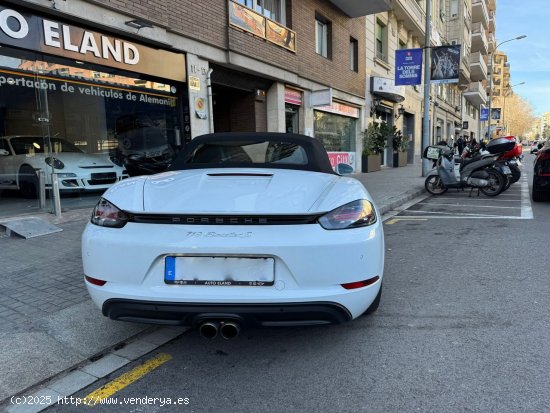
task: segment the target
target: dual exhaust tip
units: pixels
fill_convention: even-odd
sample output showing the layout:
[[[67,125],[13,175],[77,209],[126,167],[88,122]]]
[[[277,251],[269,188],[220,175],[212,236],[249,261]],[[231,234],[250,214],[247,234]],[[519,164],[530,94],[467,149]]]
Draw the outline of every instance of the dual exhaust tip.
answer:
[[[199,332],[202,337],[212,340],[218,336],[218,333],[224,340],[230,340],[237,337],[240,332],[240,328],[239,324],[231,321],[227,322],[207,321],[202,323],[199,327]]]

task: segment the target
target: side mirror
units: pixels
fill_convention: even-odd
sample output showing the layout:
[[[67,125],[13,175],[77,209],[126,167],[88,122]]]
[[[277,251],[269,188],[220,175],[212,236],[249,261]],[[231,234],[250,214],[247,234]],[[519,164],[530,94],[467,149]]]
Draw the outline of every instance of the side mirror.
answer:
[[[9,152],[8,151],[4,149],[0,149],[0,156],[5,156],[9,155]]]
[[[352,166],[348,164],[340,163],[336,166],[336,173],[340,175],[348,175],[354,172],[354,170]]]

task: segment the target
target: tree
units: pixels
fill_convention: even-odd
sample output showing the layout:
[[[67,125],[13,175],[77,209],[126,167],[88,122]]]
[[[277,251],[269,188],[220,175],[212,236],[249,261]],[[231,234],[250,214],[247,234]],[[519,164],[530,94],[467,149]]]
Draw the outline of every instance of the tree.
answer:
[[[502,113],[500,122],[507,126],[507,135],[522,136],[530,130],[535,119],[531,105],[527,101],[517,94],[511,92],[497,102],[502,106]]]

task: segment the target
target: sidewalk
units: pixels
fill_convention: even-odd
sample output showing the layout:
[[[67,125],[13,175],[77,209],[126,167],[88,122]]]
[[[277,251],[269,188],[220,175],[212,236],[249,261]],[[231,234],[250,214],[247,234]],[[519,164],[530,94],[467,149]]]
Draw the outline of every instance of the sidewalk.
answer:
[[[112,321],[102,316],[101,312],[91,303],[84,286],[80,252],[80,235],[90,216],[91,208],[66,212],[59,221],[52,215],[40,215],[64,230],[60,232],[36,238],[26,239],[11,237],[0,237],[1,264],[0,269],[0,389],[0,402],[9,397],[90,359],[137,335],[152,326]],[[399,168],[387,168],[375,173],[353,175],[367,187],[382,214],[424,193],[420,164]]]

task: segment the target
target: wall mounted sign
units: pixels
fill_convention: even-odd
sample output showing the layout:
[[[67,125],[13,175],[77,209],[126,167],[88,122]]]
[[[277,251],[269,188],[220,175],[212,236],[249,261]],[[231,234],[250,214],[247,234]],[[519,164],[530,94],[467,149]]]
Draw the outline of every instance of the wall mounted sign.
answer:
[[[405,88],[402,86],[396,86],[393,79],[388,78],[376,77],[371,77],[371,93],[375,95],[379,96],[391,102],[398,103],[405,101]]]
[[[285,103],[293,104],[294,105],[301,106],[302,104],[302,93],[299,91],[294,89],[286,88],[285,89],[285,93],[284,97],[285,99]]]
[[[160,77],[176,81],[185,81],[186,77],[185,57],[183,54],[152,48],[121,39],[105,34],[89,30],[67,23],[61,22],[56,19],[38,16],[26,11],[0,6],[0,44],[12,46],[68,58],[78,61],[82,61]]]
[[[480,115],[480,121],[488,121],[489,117],[489,109],[487,108],[481,108]]]
[[[200,91],[201,87],[201,83],[200,78],[199,78],[195,76],[189,76],[188,83],[188,85],[189,89],[197,91]]]
[[[202,119],[206,119],[207,115],[206,102],[204,98],[200,97],[195,97],[194,102],[195,112],[198,118]]]

